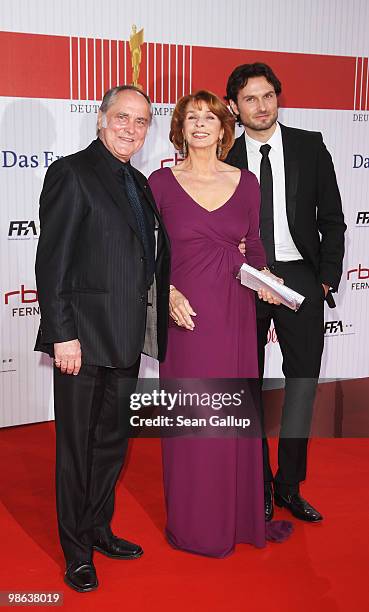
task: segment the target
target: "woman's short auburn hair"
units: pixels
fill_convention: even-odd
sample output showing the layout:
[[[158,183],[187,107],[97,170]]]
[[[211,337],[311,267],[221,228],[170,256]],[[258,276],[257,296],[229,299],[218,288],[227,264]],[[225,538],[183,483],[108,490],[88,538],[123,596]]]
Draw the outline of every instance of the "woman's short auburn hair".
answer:
[[[184,142],[183,129],[187,105],[191,102],[196,106],[200,106],[201,102],[205,102],[212,113],[217,116],[221,123],[221,126],[224,131],[222,142],[222,151],[219,157],[222,161],[226,158],[229,151],[234,144],[235,136],[235,119],[226,105],[220,98],[213,93],[207,90],[200,90],[194,93],[184,96],[179,99],[173,112],[169,137],[174,146],[177,150],[182,151]]]

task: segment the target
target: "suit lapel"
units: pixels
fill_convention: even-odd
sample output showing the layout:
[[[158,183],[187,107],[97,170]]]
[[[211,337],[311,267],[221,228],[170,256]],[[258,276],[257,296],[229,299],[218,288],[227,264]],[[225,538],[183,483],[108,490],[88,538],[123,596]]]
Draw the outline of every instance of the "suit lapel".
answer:
[[[227,157],[226,162],[240,169],[248,169],[248,164],[246,144],[244,133],[236,139],[232,148]]]
[[[298,156],[298,151],[294,137],[288,128],[280,124],[282,134],[283,152],[284,156],[285,176],[286,207],[289,226],[293,227],[295,223],[297,199],[297,190],[299,177]]]
[[[135,216],[130,204],[125,195],[123,187],[121,189],[117,180],[113,180],[112,173],[107,162],[98,150],[98,143],[94,140],[86,150],[90,158],[90,162],[101,183],[103,188],[108,192],[113,202],[117,206],[124,216],[127,222],[141,242],[141,237]],[[132,166],[135,179],[139,189],[148,203],[159,223],[160,228],[163,234],[166,245],[169,247],[170,241],[164,225],[162,221],[150,189],[146,179],[143,175]]]

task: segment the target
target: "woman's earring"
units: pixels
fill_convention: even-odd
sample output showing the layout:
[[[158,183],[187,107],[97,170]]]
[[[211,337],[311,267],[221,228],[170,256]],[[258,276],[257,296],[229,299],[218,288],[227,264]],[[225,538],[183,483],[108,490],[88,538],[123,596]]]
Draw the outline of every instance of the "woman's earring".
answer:
[[[183,158],[186,158],[188,154],[188,151],[187,142],[184,138],[182,148],[182,154]]]
[[[218,160],[221,157],[223,148],[222,145],[222,139],[219,138],[217,146],[217,150],[216,153]]]

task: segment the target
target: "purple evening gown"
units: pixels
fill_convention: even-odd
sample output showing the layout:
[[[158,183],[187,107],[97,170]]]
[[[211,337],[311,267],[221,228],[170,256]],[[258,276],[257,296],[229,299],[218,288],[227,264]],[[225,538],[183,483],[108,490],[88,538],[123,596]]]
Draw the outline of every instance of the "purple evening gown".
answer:
[[[171,283],[188,298],[197,315],[194,319],[195,328],[192,332],[179,327],[171,320],[169,328],[168,350],[165,362],[160,365],[160,378],[241,378],[258,377],[256,324],[254,294],[234,278],[234,269],[245,261],[237,248],[241,237],[246,236],[246,263],[260,269],[266,264],[264,252],[259,237],[259,218],[260,192],[256,177],[247,170],[242,170],[239,184],[229,201],[210,213],[193,200],[181,186],[170,169],[166,167],[150,175],[149,183],[171,240],[172,254]],[[230,554],[237,543],[249,543],[262,548],[267,539],[283,540],[289,533],[291,527],[283,522],[275,522],[266,526],[264,518],[263,475],[261,440],[249,438],[186,438],[177,437],[162,440],[164,484],[167,513],[166,535],[172,546],[191,552],[216,557],[224,557]]]

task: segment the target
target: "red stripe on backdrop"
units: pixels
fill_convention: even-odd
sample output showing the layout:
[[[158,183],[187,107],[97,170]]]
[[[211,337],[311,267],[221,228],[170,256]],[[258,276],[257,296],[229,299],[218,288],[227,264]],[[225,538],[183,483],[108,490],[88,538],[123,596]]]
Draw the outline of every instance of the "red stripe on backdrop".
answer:
[[[79,38],[79,55],[80,61],[79,59],[80,71],[80,94],[79,98],[82,100],[86,100],[86,38]]]
[[[149,43],[144,43],[143,47],[142,48],[142,60],[143,58],[144,60],[143,55],[145,55],[145,75],[142,75],[142,78],[145,84],[145,88],[144,89],[148,96],[150,96],[149,92],[150,86],[150,78],[149,74],[148,67],[150,67],[150,60],[149,47],[150,47]]]
[[[369,95],[369,90],[368,92],[369,86],[369,59],[365,57],[364,63],[365,67],[364,70],[365,80],[364,78],[363,97],[363,108],[364,110],[368,110]]]
[[[103,71],[104,69],[103,76],[103,95],[110,87],[110,76],[109,71],[110,57],[109,44],[109,40],[103,40],[103,67],[104,65]]]
[[[191,69],[190,58],[191,50],[189,46],[185,46],[185,80],[184,93],[186,94],[191,93]]]
[[[356,108],[360,109],[360,91],[361,95],[361,108],[365,109],[367,97],[367,59],[365,59],[363,77],[361,82],[362,58],[358,60],[357,86],[355,91],[355,78],[356,58],[351,57],[314,55],[261,51],[249,51],[200,47],[192,47],[192,90],[205,87],[214,90],[220,97],[224,95],[228,74],[240,63],[262,61],[270,64],[281,79],[283,86],[281,106],[299,108],[354,109],[354,94],[356,90]],[[72,79],[70,84],[70,68],[69,37],[0,32],[0,95],[18,97],[44,97],[52,99],[67,99],[71,96],[76,100],[83,92],[78,93],[77,38],[72,39],[73,54]],[[183,94],[183,72],[182,58],[183,46],[172,46],[170,50],[172,81],[169,101],[173,102]],[[102,95],[101,52],[101,41],[96,39],[96,97],[100,100]],[[120,67],[120,82],[132,83],[131,59],[127,43],[119,43],[122,51],[124,44],[126,49],[127,79]],[[109,41],[104,41],[104,89],[109,88]],[[148,88],[153,99],[154,76],[152,51],[155,43],[148,43],[150,63]],[[185,52],[185,94],[189,88],[189,47]],[[161,74],[157,74],[155,101],[161,101]],[[140,79],[142,85],[146,76],[144,46]],[[80,87],[84,90],[85,73],[82,60],[80,75]],[[177,80],[175,73],[175,53],[178,49],[178,63]],[[161,64],[161,44],[158,45],[158,69]],[[89,41],[89,60],[92,52]],[[92,85],[93,75],[88,80],[90,91],[90,80]],[[216,66],[216,70],[208,69]]]
[[[122,85],[124,84],[124,67],[125,55],[124,44],[126,44],[122,41],[119,41],[119,45],[118,43],[119,49],[119,84]]]
[[[118,82],[117,75],[117,43],[114,39],[111,42],[111,87],[113,87],[117,86]]]
[[[144,44],[141,48],[141,59],[139,75],[138,82],[141,86],[144,92],[146,92],[147,88],[147,74],[146,69],[147,63],[146,48],[146,44]]]
[[[163,44],[163,64],[162,68],[163,90],[163,103],[168,103],[168,59],[169,51],[168,46],[167,44]]]
[[[102,61],[101,56],[102,42],[100,39],[96,39],[96,99],[101,101],[102,97]]]
[[[357,58],[356,78],[355,97],[355,110],[360,110],[360,87],[362,75],[362,58],[360,57],[361,58]]]
[[[106,83],[105,82],[105,55],[104,40],[101,40],[101,57],[100,61],[101,67],[101,94],[100,92],[101,97],[102,97],[105,90]]]
[[[177,101],[183,94],[183,86],[182,88],[183,82],[182,78],[183,76],[183,49],[182,45],[178,45],[177,48]]]
[[[94,100],[96,95],[94,88],[94,75],[95,71],[94,60],[94,43],[93,39],[88,39],[88,96],[89,100]]]
[[[176,45],[171,45],[170,48],[170,58],[171,72],[170,93],[170,103],[175,103],[176,101],[176,78],[175,73],[176,51]]]
[[[154,44],[152,43],[148,43],[149,47],[149,76],[148,89],[149,95],[152,101],[154,101]]]
[[[283,93],[281,97],[281,107],[295,108],[353,109],[353,96],[355,76],[355,58],[351,57],[314,55],[212,48],[193,47],[192,63],[193,67],[193,84],[192,89],[205,88],[212,89],[221,97],[225,95],[227,78],[236,66],[245,63],[264,62],[270,65],[281,80],[283,88]],[[216,66],[216,70],[209,70],[209,66]]]
[[[360,104],[359,109],[362,110],[367,110],[367,90],[368,68],[368,58],[362,58],[362,83],[360,83],[360,97],[359,102]]]
[[[362,76],[360,84],[360,89],[359,108],[360,110],[364,110],[365,106],[365,89],[366,71],[366,67],[365,58],[361,58],[361,66]]]
[[[154,101],[158,103],[160,103],[163,101],[161,92],[162,86],[162,63],[161,58],[162,46],[159,42],[156,45],[156,97]]]
[[[79,90],[78,69],[78,38],[72,38],[72,99],[79,100]]]
[[[0,96],[69,99],[70,93],[69,37],[49,36],[7,32],[0,32]]]

